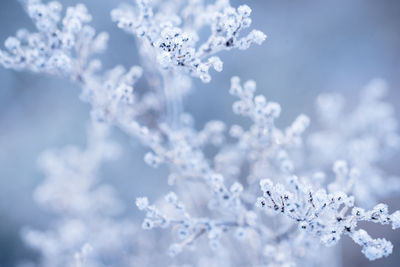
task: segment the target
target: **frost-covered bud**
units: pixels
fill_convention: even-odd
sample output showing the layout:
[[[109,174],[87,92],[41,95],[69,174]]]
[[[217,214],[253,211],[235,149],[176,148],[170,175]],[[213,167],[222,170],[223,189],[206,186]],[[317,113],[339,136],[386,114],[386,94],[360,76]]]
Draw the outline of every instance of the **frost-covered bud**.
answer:
[[[218,72],[221,72],[223,69],[223,63],[220,59],[219,57],[210,57],[212,58],[208,58],[210,59],[208,60],[211,65],[212,63],[213,68]]]
[[[372,210],[373,214],[378,214],[379,216],[383,215],[387,215],[388,213],[388,206],[386,204],[381,203],[377,204]]]
[[[94,249],[90,244],[87,243],[86,242],[82,248],[82,251],[83,255],[86,255],[92,252]]]
[[[141,67],[137,66],[132,66],[129,70],[125,75],[124,78],[124,82],[125,82],[130,85],[132,85],[141,77],[143,73],[143,69]]]
[[[238,125],[233,125],[230,130],[229,133],[231,136],[235,138],[239,138],[243,135],[244,131],[242,127]]]
[[[221,228],[217,227],[214,226],[210,231],[209,230],[207,235],[209,239],[213,239],[218,240],[221,238],[222,231]]]
[[[274,102],[269,102],[266,107],[266,113],[274,118],[278,118],[280,115],[281,111],[281,107],[278,103]]]
[[[242,93],[242,88],[240,84],[240,78],[236,76],[235,76],[231,78],[231,86],[229,92],[231,95],[238,96]]]
[[[354,196],[349,196],[351,197],[346,197],[343,202],[344,205],[348,207],[353,207],[355,202],[355,200]]]
[[[274,189],[277,194],[282,195],[286,193],[286,191],[284,185],[280,183],[278,183],[274,186],[273,190]]]
[[[96,59],[89,61],[88,71],[91,73],[98,71],[101,69],[102,65],[101,61],[97,59]]]
[[[194,123],[194,119],[192,115],[188,113],[183,113],[182,115],[181,113],[180,120],[183,126],[188,127],[193,127]]]
[[[264,192],[271,191],[273,188],[273,184],[271,180],[269,179],[262,179],[260,182],[261,190]]]
[[[232,184],[230,188],[230,190],[233,194],[238,195],[243,191],[243,187],[240,183],[236,182]]]
[[[284,159],[286,160],[281,161],[280,166],[280,170],[281,168],[282,172],[287,173],[292,173],[294,169],[294,165],[292,161],[288,159]]]
[[[381,98],[384,97],[387,92],[387,85],[386,81],[380,78],[377,78],[373,80],[369,82],[369,83],[363,91],[363,92],[362,96],[364,101],[373,101]]]
[[[168,193],[165,197],[165,200],[170,204],[176,205],[175,204],[177,203],[178,199],[177,195],[173,192]]]
[[[299,223],[298,226],[299,230],[307,230],[309,226],[309,224],[305,221],[303,221]]]
[[[69,32],[74,33],[78,33],[82,28],[82,24],[80,20],[76,18],[70,18],[66,24],[65,22],[65,26]]]
[[[256,90],[256,82],[253,80],[249,80],[245,82],[243,86],[245,91],[249,94],[252,95],[253,95]]]
[[[250,16],[251,12],[252,11],[250,7],[246,5],[242,5],[237,8],[239,9],[237,9],[239,14],[246,17]]]
[[[336,232],[334,233],[332,233],[324,235],[321,238],[321,242],[325,245],[329,247],[337,244],[340,239],[340,234]]]
[[[40,2],[38,3],[28,3],[28,13],[31,18],[37,20],[44,18],[46,18],[48,15],[48,11],[45,5],[40,4]]]
[[[200,77],[201,81],[205,83],[209,83],[211,80],[211,76],[207,73],[203,74],[201,74]]]
[[[92,48],[94,53],[100,53],[104,52],[107,48],[108,38],[109,40],[109,34],[105,32],[101,32],[103,33],[98,34],[96,38],[93,41]]]
[[[267,37],[263,32],[257,30],[253,30],[252,32],[251,30],[250,37],[256,44],[260,45],[264,42]]]
[[[53,68],[56,69],[63,70],[67,72],[69,72],[71,68],[71,59],[67,56],[66,55],[61,53],[57,53],[50,57],[48,64]]]
[[[392,228],[393,230],[399,228],[400,228],[400,212],[399,210],[395,212],[390,215],[390,217],[392,224]]]
[[[225,131],[226,127],[225,123],[221,121],[217,120],[212,120],[208,122],[207,122],[205,126],[205,130],[207,133],[214,134],[212,133],[216,134],[223,133],[221,132]]]
[[[246,108],[246,104],[242,101],[238,101],[234,102],[234,103],[232,107],[234,113],[240,115],[245,114]]]
[[[238,240],[243,241],[246,237],[246,229],[242,227],[238,227],[235,232],[234,235],[234,237]]]
[[[341,95],[335,94],[322,94],[318,96],[316,104],[318,110],[318,114],[321,116],[321,120],[323,120],[330,123],[335,122],[339,117],[342,111],[344,106],[345,100]]]
[[[355,181],[357,181],[360,176],[361,173],[359,169],[355,168],[351,168],[349,175],[349,178]]]
[[[149,202],[147,198],[148,197],[138,197],[136,200],[136,204],[139,210],[143,210],[147,208],[149,206]]]
[[[303,114],[300,114],[293,123],[291,127],[292,131],[296,134],[299,135],[304,132],[309,125],[310,121],[309,117]]]
[[[245,219],[248,225],[251,226],[255,226],[257,222],[257,213],[256,213],[253,211],[247,211],[245,215]]]
[[[56,12],[56,13],[61,12],[62,8],[62,4],[60,2],[56,1],[52,1],[48,3],[48,7],[51,11]]]
[[[356,207],[352,209],[352,215],[357,217],[360,218],[364,218],[365,214],[365,210],[361,208],[357,207]]]
[[[30,35],[29,31],[27,29],[23,28],[19,29],[18,29],[16,33],[16,37],[20,40],[27,41]]]
[[[344,224],[345,230],[349,232],[353,232],[357,226],[357,220],[355,220],[349,219],[351,220],[346,220]]]
[[[149,230],[153,228],[154,226],[154,222],[151,220],[147,218],[145,218],[142,224],[142,228],[145,230]]]
[[[175,243],[171,245],[169,249],[169,255],[172,257],[174,257],[182,252],[183,248],[183,246],[181,244]]]
[[[222,184],[224,181],[224,177],[220,174],[216,173],[211,176],[211,181],[216,184]]]
[[[334,192],[333,195],[334,200],[337,205],[340,205],[344,203],[347,197],[347,196],[344,192],[340,192],[340,191],[338,192]]]
[[[76,42],[75,37],[73,34],[69,33],[66,33],[62,35],[61,38],[62,47],[65,49],[71,49],[75,46]]]
[[[314,193],[314,197],[317,203],[321,203],[319,204],[324,205],[328,200],[328,196],[325,190],[324,189],[320,189]]]
[[[273,258],[276,254],[277,250],[275,246],[271,245],[267,245],[264,247],[263,254],[263,255],[269,258]]]
[[[334,171],[336,175],[343,177],[347,176],[348,172],[349,172],[347,162],[342,160],[339,160],[334,163],[333,170]]]
[[[188,229],[187,229],[184,227],[180,227],[177,232],[178,232],[178,238],[182,240],[183,240],[187,238],[189,234]]]
[[[5,42],[4,45],[10,52],[14,53],[18,52],[17,51],[20,47],[20,42],[17,38],[13,37],[8,37]]]
[[[235,85],[239,85],[240,87],[240,80],[241,82],[240,77],[236,76],[232,76],[230,82],[231,80],[231,84]]]
[[[372,241],[372,239],[365,230],[361,229],[356,231],[352,234],[352,238],[357,244],[363,246],[361,245],[366,244]]]
[[[168,185],[172,186],[173,185],[174,185],[177,180],[179,176],[175,173],[170,173],[172,174],[168,175]]]
[[[262,107],[266,106],[267,101],[264,95],[258,95],[254,97],[254,102],[256,106],[258,106]]]
[[[296,191],[299,190],[299,177],[295,175],[292,175],[288,177],[288,181],[291,185],[295,187]],[[286,153],[286,151],[283,151],[283,153]]]
[[[130,86],[126,84],[121,84],[115,88],[114,96],[118,99],[122,101],[121,102],[129,104],[132,104],[134,100],[133,95],[133,87]]]
[[[164,52],[160,53],[157,57],[157,59],[159,63],[162,67],[167,68],[170,63],[172,62],[170,54],[167,52]]]
[[[266,203],[266,199],[263,197],[258,197],[255,204],[256,207],[261,208],[265,207]]]
[[[144,157],[144,161],[150,166],[154,168],[157,168],[161,162],[161,158],[153,153],[151,152],[147,152]]]

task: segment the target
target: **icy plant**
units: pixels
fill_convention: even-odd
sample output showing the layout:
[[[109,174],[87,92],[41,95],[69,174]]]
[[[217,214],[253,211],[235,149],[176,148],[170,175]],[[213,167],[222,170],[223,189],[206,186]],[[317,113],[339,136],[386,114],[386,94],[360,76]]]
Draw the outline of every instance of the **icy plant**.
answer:
[[[67,9],[65,16],[61,19],[61,15],[62,7],[60,3],[54,1],[47,4],[42,4],[41,1],[29,0],[25,0],[24,6],[28,14],[35,24],[37,32],[31,33],[24,29],[18,30],[15,37],[10,37],[5,41],[5,45],[7,52],[2,51],[0,55],[1,63],[6,67],[21,70],[29,70],[35,72],[67,76],[73,79],[80,79],[79,75],[85,72],[87,68],[88,58],[93,54],[102,52],[106,48],[106,44],[108,37],[108,33],[101,33],[96,36],[93,28],[87,25],[92,19],[85,6],[81,4]]]
[[[257,206],[263,208],[283,214],[298,225],[299,231],[303,231],[320,239],[321,243],[327,246],[335,245],[340,239],[343,234],[349,235],[354,241],[362,247],[362,251],[368,259],[373,260],[389,255],[392,251],[393,245],[385,239],[373,239],[362,229],[356,231],[357,221],[369,221],[382,224],[391,224],[393,229],[400,227],[399,210],[389,215],[387,205],[383,204],[379,204],[369,211],[354,206],[354,197],[339,191],[328,194],[323,188],[316,191],[309,185],[300,182],[296,176],[290,178],[288,182],[292,188],[287,190],[282,184],[274,185],[270,179],[264,179],[259,182],[264,196],[257,199]],[[351,212],[348,212],[351,207]]]
[[[397,131],[397,123],[392,106],[383,100],[387,90],[386,82],[380,79],[374,79],[361,91],[360,103],[350,112],[345,111],[345,99],[339,94],[327,94],[319,96],[317,103],[318,114],[321,121],[322,129],[312,134],[309,138],[308,142],[311,148],[312,154],[310,162],[314,163],[322,169],[335,159],[346,160],[352,167],[356,167],[359,173],[347,179],[351,171],[345,163],[339,164],[336,169],[338,179],[334,185],[335,189],[354,187],[354,193],[358,201],[371,207],[380,198],[400,189],[400,180],[395,177],[387,177],[378,165],[386,160],[394,151],[400,147],[400,140]]]
[[[39,0],[26,0],[21,3],[35,23],[38,32],[20,31],[5,41],[6,51],[0,51],[0,62],[4,67],[60,76],[81,86],[81,99],[91,106],[91,120],[87,148],[83,150],[75,147],[46,152],[39,161],[47,177],[33,195],[38,204],[56,214],[57,220],[45,231],[26,229],[23,238],[42,253],[41,266],[319,266],[336,255],[323,247],[335,246],[345,234],[360,246],[363,254],[372,261],[392,254],[393,244],[382,238],[374,238],[358,226],[359,222],[390,224],[393,229],[400,228],[400,211],[390,212],[386,204],[376,204],[377,200],[400,189],[399,179],[384,174],[378,164],[390,156],[400,144],[393,108],[382,99],[386,89],[383,81],[375,80],[362,92],[360,104],[350,113],[343,114],[344,97],[337,95],[322,95],[317,99],[318,113],[321,119],[321,129],[304,138],[311,119],[302,114],[283,130],[274,126],[281,113],[280,105],[256,94],[256,83],[250,80],[242,83],[239,77],[232,77],[229,93],[238,99],[232,106],[234,113],[249,119],[250,126],[228,125],[221,121],[209,121],[200,131],[194,128],[194,117],[183,110],[183,98],[193,89],[192,78],[208,83],[213,70],[222,71],[223,64],[217,54],[223,50],[248,49],[253,43],[261,44],[267,36],[258,30],[245,31],[251,24],[251,10],[246,4],[235,8],[226,0],[207,1],[199,0],[138,0],[132,5],[123,5],[111,11],[111,18],[117,26],[136,38],[144,68],[134,66],[127,70],[122,65],[103,71],[100,61],[93,56],[106,50],[107,33],[96,34],[89,24],[92,18],[83,4],[67,8],[64,15],[59,2],[44,3]],[[134,219],[123,218],[121,204],[112,187],[101,183],[97,176],[104,161],[116,156],[117,146],[111,142],[108,132],[113,125],[149,149],[143,160],[153,168],[164,164],[170,172],[165,180],[174,190],[154,202],[145,197],[137,197],[136,206],[146,214],[141,226],[145,231],[156,228],[171,229],[172,237],[164,232],[137,232]],[[136,90],[136,82],[143,76],[148,82],[147,90]],[[210,30],[206,38],[198,33],[204,29]],[[162,252],[165,243],[170,247]]]
[[[61,150],[49,150],[41,155],[39,161],[41,167],[46,175],[46,179],[35,191],[34,198],[43,207],[57,214],[57,220],[51,228],[46,231],[40,231],[28,229],[24,231],[24,237],[27,243],[43,252],[43,259],[42,266],[101,266],[101,262],[123,263],[125,259],[120,256],[116,257],[117,252],[123,250],[129,250],[132,245],[128,240],[120,237],[134,234],[136,229],[132,222],[115,218],[122,212],[122,205],[116,196],[116,192],[110,185],[100,184],[96,175],[104,161],[117,158],[118,146],[107,139],[108,130],[106,125],[93,124],[88,131],[88,145],[84,151],[76,147],[67,147]]]

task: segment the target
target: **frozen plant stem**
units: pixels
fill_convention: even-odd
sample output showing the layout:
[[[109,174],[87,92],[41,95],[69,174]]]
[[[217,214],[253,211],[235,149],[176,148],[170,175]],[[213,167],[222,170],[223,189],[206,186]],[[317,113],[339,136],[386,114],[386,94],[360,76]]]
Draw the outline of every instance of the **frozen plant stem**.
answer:
[[[180,93],[178,88],[176,88],[177,84],[173,82],[173,77],[169,76],[172,74],[163,71],[162,77],[163,77],[164,86],[163,86],[165,94],[165,100],[167,109],[166,114],[167,117],[166,122],[172,129],[177,130],[180,128],[180,117],[183,113],[183,109],[182,94]]]

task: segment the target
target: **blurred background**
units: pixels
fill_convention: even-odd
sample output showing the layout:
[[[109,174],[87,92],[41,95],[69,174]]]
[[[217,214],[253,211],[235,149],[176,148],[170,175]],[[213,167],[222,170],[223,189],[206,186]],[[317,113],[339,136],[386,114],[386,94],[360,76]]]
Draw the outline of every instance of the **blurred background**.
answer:
[[[220,54],[225,66],[223,73],[214,73],[212,83],[205,85],[195,81],[196,89],[186,99],[185,109],[194,114],[198,129],[209,119],[220,119],[230,123],[241,122],[232,114],[231,107],[233,99],[228,93],[230,76],[239,75],[244,79],[256,79],[259,91],[269,99],[280,103],[283,111],[278,124],[284,126],[291,122],[301,111],[314,119],[314,99],[322,92],[339,92],[345,96],[348,106],[356,102],[360,90],[373,78],[382,77],[389,83],[390,91],[387,100],[396,107],[399,120],[400,108],[400,1],[349,0],[260,0],[236,1],[232,5],[246,3],[253,8],[253,27],[261,30],[269,36],[263,46],[252,46],[248,51],[234,51]],[[22,261],[35,259],[39,256],[23,244],[20,237],[21,228],[28,226],[43,230],[53,220],[52,216],[36,205],[32,197],[33,189],[43,180],[43,175],[37,167],[37,157],[44,149],[72,144],[84,147],[86,126],[89,119],[89,107],[78,99],[79,88],[60,79],[28,73],[20,73],[0,68],[0,266],[15,266]],[[167,192],[166,173],[164,169],[153,170],[142,161],[146,149],[129,139],[116,129],[113,135],[125,145],[120,161],[107,163],[102,174],[103,180],[114,185],[127,206],[127,212],[136,215],[135,198],[145,194],[151,198]],[[93,26],[99,31],[106,31],[111,34],[109,49],[103,58],[106,68],[120,63],[128,67],[139,63],[133,37],[121,32],[110,20],[109,11],[123,1],[115,0],[63,0],[63,7],[84,1],[93,17]],[[374,237],[378,233],[389,238],[395,244],[394,252],[389,258],[373,262],[367,261],[360,252],[359,247],[344,237],[342,246],[343,266],[400,266],[400,231],[392,232],[390,227],[371,226],[366,227]],[[1,43],[21,27],[34,29],[17,0],[1,0],[0,5],[0,39]],[[385,166],[387,173],[400,175],[398,161],[400,154],[396,154],[394,160]],[[385,199],[392,209],[400,209],[400,198]],[[141,215],[136,217],[138,221],[142,219]]]

